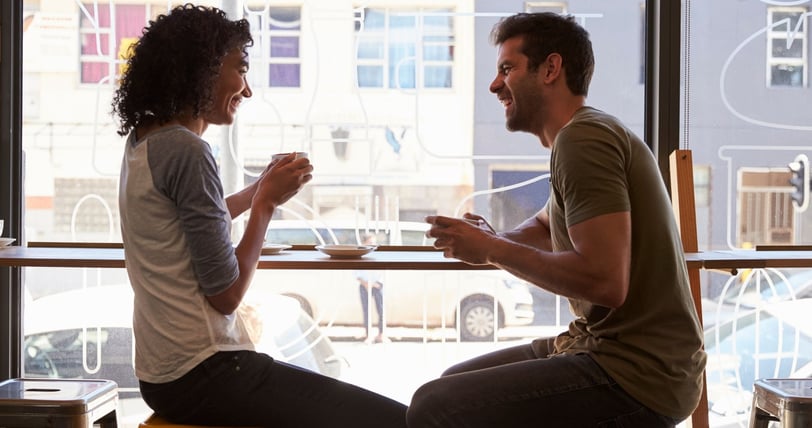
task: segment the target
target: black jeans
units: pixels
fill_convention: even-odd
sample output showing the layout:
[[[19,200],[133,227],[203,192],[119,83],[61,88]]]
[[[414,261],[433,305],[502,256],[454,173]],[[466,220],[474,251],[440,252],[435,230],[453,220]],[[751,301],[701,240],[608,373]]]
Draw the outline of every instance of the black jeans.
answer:
[[[627,394],[587,354],[548,357],[549,341],[540,340],[531,345],[523,345],[489,353],[454,366],[446,371],[443,376],[422,386],[415,392],[407,414],[408,428],[506,428],[510,427],[615,428],[657,428],[674,427],[679,421],[660,415],[644,406]]]
[[[143,399],[156,413],[175,423],[231,426],[236,425],[283,428],[405,427],[405,405],[362,388],[307,370],[274,360],[268,355],[251,351],[218,352],[177,380],[163,384],[139,383]]]

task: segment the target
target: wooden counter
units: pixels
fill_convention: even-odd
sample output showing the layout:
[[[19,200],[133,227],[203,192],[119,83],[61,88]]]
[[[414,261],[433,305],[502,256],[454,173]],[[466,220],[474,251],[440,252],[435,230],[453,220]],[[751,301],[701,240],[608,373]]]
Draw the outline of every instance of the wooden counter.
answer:
[[[295,246],[278,254],[262,255],[259,260],[258,269],[295,269],[306,270],[310,269],[329,270],[333,269],[396,270],[491,270],[496,268],[492,266],[472,266],[455,259],[444,258],[442,252],[429,247],[380,247],[375,251],[360,258],[348,259],[332,258],[314,249],[314,246]],[[124,251],[120,244],[101,246],[69,246],[61,244],[57,246],[41,246],[33,244],[27,247],[13,246],[0,249],[0,266],[33,267],[124,268]]]
[[[262,255],[259,262],[259,269],[307,269],[329,270],[333,269],[400,270],[483,270],[496,269],[492,266],[473,266],[454,259],[446,259],[441,252],[429,247],[383,247],[365,256],[355,259],[335,259],[315,250],[313,246],[295,246],[278,254]],[[25,267],[47,267],[124,268],[124,254],[121,244],[91,245],[64,244],[44,245],[33,242],[29,247],[13,246],[0,248],[0,266]],[[686,253],[686,263],[689,268],[735,271],[739,269],[758,268],[795,268],[812,267],[812,250],[799,250],[762,251],[748,250],[723,250]]]

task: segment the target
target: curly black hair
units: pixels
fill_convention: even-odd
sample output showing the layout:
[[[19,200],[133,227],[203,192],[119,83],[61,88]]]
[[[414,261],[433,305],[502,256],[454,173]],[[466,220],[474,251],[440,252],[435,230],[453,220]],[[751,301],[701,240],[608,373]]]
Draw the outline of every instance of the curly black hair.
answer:
[[[213,101],[212,91],[220,70],[221,63],[226,54],[236,48],[245,50],[253,44],[249,23],[245,19],[230,21],[223,10],[215,8],[186,4],[174,8],[167,14],[161,15],[142,30],[142,35],[130,51],[125,70],[121,78],[119,88],[115,91],[112,104],[112,113],[118,116],[119,125],[118,134],[124,136],[138,126],[155,123],[164,124],[175,118],[181,113],[190,113],[195,117],[206,111]]]

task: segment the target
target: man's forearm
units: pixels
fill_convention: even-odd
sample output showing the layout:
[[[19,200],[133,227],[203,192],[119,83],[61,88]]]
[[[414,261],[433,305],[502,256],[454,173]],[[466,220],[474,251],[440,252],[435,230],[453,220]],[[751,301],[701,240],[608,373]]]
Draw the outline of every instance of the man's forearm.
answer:
[[[552,251],[550,232],[548,228],[534,217],[527,220],[512,230],[498,233],[499,235],[514,242],[520,243],[540,249],[548,251]]]

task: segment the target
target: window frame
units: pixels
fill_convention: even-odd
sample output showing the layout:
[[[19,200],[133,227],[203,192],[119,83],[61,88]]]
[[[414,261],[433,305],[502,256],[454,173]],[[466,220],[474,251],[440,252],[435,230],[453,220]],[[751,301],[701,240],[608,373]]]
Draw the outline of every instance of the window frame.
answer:
[[[77,72],[79,85],[87,86],[96,85],[103,85],[112,86],[125,62],[123,56],[124,52],[119,44],[116,17],[116,8],[121,7],[139,7],[144,9],[144,15],[145,19],[142,27],[147,25],[149,20],[166,11],[165,7],[152,4],[119,4],[111,1],[106,3],[95,2],[91,5],[84,2],[78,4],[79,12],[78,32],[79,40],[79,60]],[[101,76],[100,81],[85,81],[83,68],[84,64],[107,64],[107,74]],[[88,20],[98,23],[98,16],[91,18],[91,14],[95,14],[93,6],[104,6],[108,8],[107,12],[110,23],[107,27],[89,28],[83,25]],[[94,54],[86,54],[82,52],[84,37],[91,37],[99,43],[98,47],[101,52]],[[99,35],[106,36],[106,44],[98,40]]]
[[[550,11],[562,14],[568,13],[568,6],[567,2],[536,1],[526,1],[525,4],[524,11],[529,13],[536,12],[550,12]]]
[[[669,182],[668,155],[679,147],[681,106],[680,89],[680,34],[683,2],[672,2],[661,0],[645,0],[648,32],[646,48],[647,62],[652,66],[647,68],[645,107],[646,112],[644,138],[657,158],[665,180]],[[6,230],[24,240],[23,199],[22,102],[22,42],[23,0],[0,1],[0,94],[0,101],[12,108],[0,109],[0,217],[6,220]],[[0,317],[0,377],[7,379],[22,376],[22,368],[22,268],[0,267],[0,298],[5,316]]]
[[[808,56],[808,29],[809,11],[806,7],[798,6],[770,6],[767,10],[766,55],[766,87],[771,88],[807,88],[809,71]],[[799,85],[789,84],[774,84],[774,70],[775,66],[801,67],[801,74],[802,80]],[[795,43],[801,41],[801,58],[774,56],[773,46],[776,41],[786,41],[791,39]],[[792,26],[792,18],[788,23],[783,23],[786,17],[774,23],[774,16],[778,13],[798,13],[800,16],[797,26]]]
[[[454,56],[456,40],[455,12],[453,8],[439,6],[435,8],[417,7],[413,9],[388,7],[376,8],[359,8],[354,20],[355,28],[353,34],[355,41],[355,85],[361,90],[453,90],[455,86],[454,79],[456,63]],[[401,61],[414,63],[409,68],[413,75],[413,87],[399,87],[391,70],[400,66],[392,64],[392,49],[395,38],[392,33],[399,28],[391,28],[391,18],[398,15],[403,16],[413,15],[415,19],[414,28],[416,33],[413,42],[413,60],[406,59]],[[376,67],[381,69],[381,85],[361,85],[360,67]],[[448,86],[429,85],[426,77],[428,68],[447,68]],[[425,28],[425,17],[440,16],[448,14],[450,26],[447,31],[432,31]],[[447,46],[450,52],[450,59],[425,59],[427,48],[433,46]],[[382,28],[367,29],[363,23],[368,11],[375,11],[383,15],[383,24]],[[380,46],[381,57],[359,57],[361,43],[371,43]],[[448,37],[447,42],[437,40],[431,41],[431,37]]]
[[[260,11],[255,11],[246,5],[242,16],[253,24],[251,33],[255,43],[249,50],[249,58],[251,67],[255,73],[251,85],[255,87],[273,89],[300,89],[303,74],[302,70],[303,64],[302,55],[303,9],[302,5],[278,6],[266,6]],[[295,85],[273,85],[271,81],[272,67],[280,65],[294,65],[298,67]],[[274,21],[273,16],[274,10],[283,10],[298,9],[298,26],[294,29],[273,29],[270,23]],[[297,56],[272,56],[274,38],[295,38],[297,42]],[[255,30],[254,19],[258,19],[259,29]],[[261,74],[256,72],[257,69],[262,70]]]

